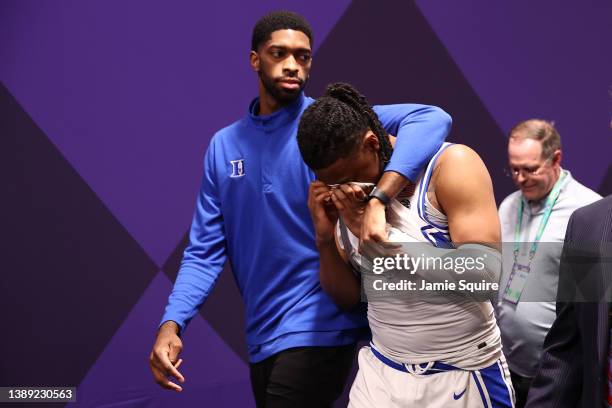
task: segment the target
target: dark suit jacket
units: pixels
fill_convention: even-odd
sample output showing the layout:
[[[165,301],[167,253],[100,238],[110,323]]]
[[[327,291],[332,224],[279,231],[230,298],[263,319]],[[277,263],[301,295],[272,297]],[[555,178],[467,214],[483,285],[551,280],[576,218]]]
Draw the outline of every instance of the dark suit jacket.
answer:
[[[567,408],[572,407],[595,408],[604,407],[607,376],[609,340],[609,329],[608,316],[610,295],[601,297],[599,301],[579,302],[557,301],[557,317],[545,339],[543,352],[538,371],[529,391],[527,408]],[[579,275],[584,277],[583,286],[599,289],[600,295],[612,284],[612,259],[609,258],[612,239],[612,195],[575,211],[569,220],[561,262],[558,298],[561,292],[563,275],[575,278]],[[588,262],[577,263],[568,260],[570,249],[583,245],[592,249]]]

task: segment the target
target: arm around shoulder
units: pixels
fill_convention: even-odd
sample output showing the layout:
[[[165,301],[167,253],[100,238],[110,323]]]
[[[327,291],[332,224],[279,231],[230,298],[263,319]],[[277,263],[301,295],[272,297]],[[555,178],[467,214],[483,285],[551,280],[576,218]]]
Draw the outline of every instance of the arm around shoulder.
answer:
[[[374,108],[382,124],[389,133],[397,136],[396,144],[392,158],[386,169],[400,174],[411,181],[416,180],[420,172],[425,165],[435,154],[444,142],[450,131],[452,123],[451,117],[442,109],[434,106],[414,104],[397,104],[393,105],[379,105]]]

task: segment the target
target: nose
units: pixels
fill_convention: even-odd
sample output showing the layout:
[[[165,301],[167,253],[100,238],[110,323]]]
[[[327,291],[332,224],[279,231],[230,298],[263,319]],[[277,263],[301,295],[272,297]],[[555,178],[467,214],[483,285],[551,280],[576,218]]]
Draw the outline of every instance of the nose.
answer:
[[[526,180],[526,176],[525,178],[523,171],[519,171],[517,177],[517,181],[519,184],[523,184]]]
[[[298,65],[295,57],[291,54],[284,60],[283,69],[285,71],[297,72],[298,70]]]

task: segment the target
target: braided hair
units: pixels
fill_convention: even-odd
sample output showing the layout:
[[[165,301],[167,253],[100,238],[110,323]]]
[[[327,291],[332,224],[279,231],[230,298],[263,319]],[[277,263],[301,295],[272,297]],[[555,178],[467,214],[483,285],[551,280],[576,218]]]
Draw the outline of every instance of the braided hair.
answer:
[[[387,133],[373,110],[363,95],[351,85],[344,83],[334,83],[327,86],[324,95],[306,109],[302,115],[297,134],[298,143],[301,154],[305,162],[310,168],[315,170],[327,167],[341,158],[348,156],[358,148],[366,131],[370,130],[377,136],[380,146],[379,155],[382,169],[389,162],[393,150]]]

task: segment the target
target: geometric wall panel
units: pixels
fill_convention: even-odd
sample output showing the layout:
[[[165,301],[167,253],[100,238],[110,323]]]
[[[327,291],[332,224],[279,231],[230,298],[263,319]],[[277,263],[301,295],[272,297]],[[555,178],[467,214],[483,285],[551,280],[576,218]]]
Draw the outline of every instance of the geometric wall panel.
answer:
[[[4,86],[0,85],[0,183],[2,187],[0,240],[2,247],[0,282],[0,308],[3,312],[0,347],[4,352],[0,365],[0,385],[77,385],[134,305],[157,271],[156,266],[53,145],[22,109]]]

